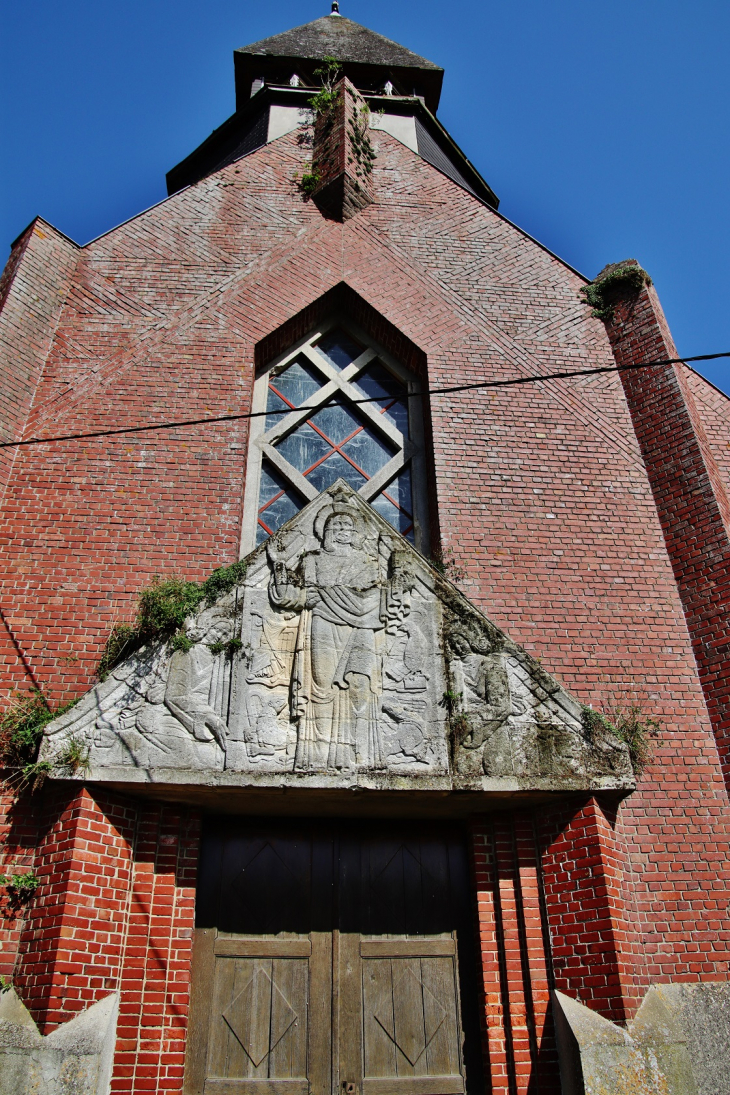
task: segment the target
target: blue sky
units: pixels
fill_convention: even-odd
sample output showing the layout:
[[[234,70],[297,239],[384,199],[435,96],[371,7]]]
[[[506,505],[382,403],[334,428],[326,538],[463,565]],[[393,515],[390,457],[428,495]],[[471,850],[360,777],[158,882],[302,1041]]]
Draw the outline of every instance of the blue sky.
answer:
[[[446,67],[440,118],[501,199],[501,211],[589,277],[609,262],[635,256],[653,277],[681,353],[688,355],[730,350],[730,310],[728,303],[730,128],[730,4],[716,0],[593,0],[461,0],[447,4],[423,0],[342,0],[341,12]],[[328,13],[328,0],[281,0],[273,5],[240,0],[131,0],[115,5],[88,0],[29,0],[4,7],[4,168],[0,226],[3,261],[10,242],[37,213],[81,243],[165,197],[164,174],[234,110],[232,49]],[[697,367],[730,394],[730,362]]]

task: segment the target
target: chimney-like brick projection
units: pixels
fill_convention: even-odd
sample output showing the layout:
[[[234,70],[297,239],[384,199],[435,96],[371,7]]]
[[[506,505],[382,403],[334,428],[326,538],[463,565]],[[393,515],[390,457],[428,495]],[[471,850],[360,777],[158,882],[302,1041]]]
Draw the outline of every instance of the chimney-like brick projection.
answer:
[[[730,781],[730,505],[687,382],[687,366],[665,365],[654,368],[626,369],[620,374],[651,485],[668,552],[677,582],[727,785]],[[678,355],[654,287],[647,284],[639,293],[617,302],[607,326],[617,364],[624,366],[674,358]]]
[[[312,196],[321,212],[333,220],[346,221],[375,200],[372,181],[371,147],[369,137],[369,110],[362,97],[348,79],[342,78],[335,87],[336,98],[330,109],[316,113],[314,128],[312,170],[317,180]]]

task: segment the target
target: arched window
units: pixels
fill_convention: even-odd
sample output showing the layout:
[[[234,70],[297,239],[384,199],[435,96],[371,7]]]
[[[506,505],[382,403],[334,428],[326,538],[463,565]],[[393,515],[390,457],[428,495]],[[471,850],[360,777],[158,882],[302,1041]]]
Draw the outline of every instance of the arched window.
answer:
[[[337,319],[324,324],[272,362],[257,377],[254,394],[254,411],[285,412],[252,419],[242,543],[244,553],[261,543],[322,490],[341,477],[420,550],[427,552],[422,401],[413,395],[420,390],[417,380],[381,347],[349,322]],[[383,401],[356,405],[357,400],[383,396]]]

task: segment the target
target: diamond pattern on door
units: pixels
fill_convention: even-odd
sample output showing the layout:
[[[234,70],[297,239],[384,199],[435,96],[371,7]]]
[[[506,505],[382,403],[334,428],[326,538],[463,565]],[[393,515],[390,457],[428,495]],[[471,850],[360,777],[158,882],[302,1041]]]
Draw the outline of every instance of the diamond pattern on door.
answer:
[[[255,1066],[259,1066],[264,1059],[279,1043],[298,1017],[283,995],[263,969],[259,969],[221,1015]]]
[[[416,974],[409,968],[394,981],[392,992],[383,995],[374,1012],[374,1017],[411,1065],[415,1065],[441,1026],[446,1016],[444,1008]]]

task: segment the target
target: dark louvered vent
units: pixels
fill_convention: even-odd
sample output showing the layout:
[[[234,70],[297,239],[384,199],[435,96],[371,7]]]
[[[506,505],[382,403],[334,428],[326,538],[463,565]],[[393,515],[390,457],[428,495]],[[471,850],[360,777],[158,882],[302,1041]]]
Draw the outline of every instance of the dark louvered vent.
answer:
[[[429,163],[451,179],[460,186],[475,196],[480,197],[471,185],[444,151],[437,143],[418,117],[416,115],[415,122],[419,155]]]
[[[168,193],[172,194],[186,186],[191,185],[266,144],[268,134],[269,108],[268,104],[255,115],[239,122],[235,115],[194,152],[167,174]],[[225,127],[230,127],[230,135],[225,134]]]

